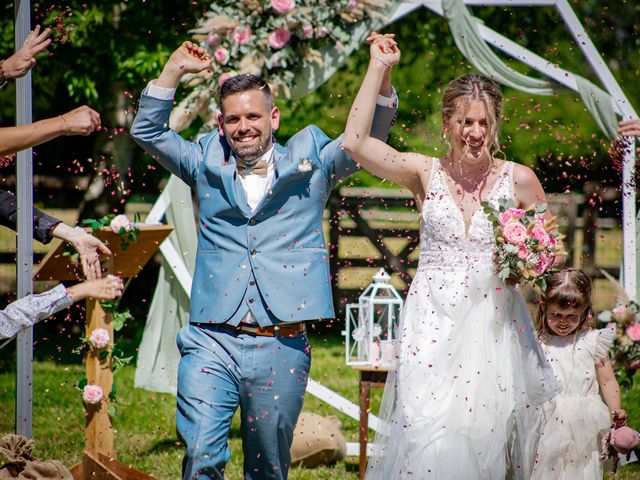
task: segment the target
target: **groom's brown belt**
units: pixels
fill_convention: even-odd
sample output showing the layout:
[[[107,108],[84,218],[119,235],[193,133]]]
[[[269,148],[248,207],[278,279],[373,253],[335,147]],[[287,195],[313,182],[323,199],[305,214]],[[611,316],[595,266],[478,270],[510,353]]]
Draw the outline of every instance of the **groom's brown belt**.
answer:
[[[262,327],[256,324],[256,325],[242,323],[236,326],[229,325],[225,323],[216,325],[221,328],[241,333],[259,336],[265,336],[272,337],[276,336],[287,337],[292,337],[297,335],[306,331],[306,327],[304,322],[298,322],[296,323],[284,323],[279,325]]]

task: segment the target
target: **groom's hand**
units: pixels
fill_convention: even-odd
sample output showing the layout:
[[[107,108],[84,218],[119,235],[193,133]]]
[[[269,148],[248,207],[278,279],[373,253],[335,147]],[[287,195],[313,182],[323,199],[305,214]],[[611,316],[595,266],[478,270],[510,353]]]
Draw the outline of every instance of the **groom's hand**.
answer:
[[[370,54],[372,59],[379,61],[385,65],[391,67],[398,64],[400,60],[400,51],[394,38],[394,34],[380,34],[376,32],[372,32],[367,39],[370,44]]]
[[[189,41],[185,41],[181,46],[172,53],[163,70],[159,78],[154,82],[157,86],[167,88],[176,88],[178,85],[183,75],[190,73],[198,73],[208,68],[212,68],[212,58],[206,53],[205,49]]]

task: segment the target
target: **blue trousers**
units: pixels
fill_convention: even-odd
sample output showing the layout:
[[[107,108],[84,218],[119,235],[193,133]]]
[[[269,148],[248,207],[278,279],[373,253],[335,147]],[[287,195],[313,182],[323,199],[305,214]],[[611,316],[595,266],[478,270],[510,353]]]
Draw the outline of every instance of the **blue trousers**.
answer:
[[[177,341],[181,356],[178,373],[177,410],[177,432],[187,448],[183,461],[183,480],[223,480],[225,466],[231,456],[228,440],[232,419],[239,406],[241,410],[241,431],[244,459],[244,480],[286,480],[290,464],[290,448],[296,423],[302,407],[311,360],[309,345],[305,333],[290,338],[257,336],[235,332],[212,325],[191,324],[182,328],[178,334]]]

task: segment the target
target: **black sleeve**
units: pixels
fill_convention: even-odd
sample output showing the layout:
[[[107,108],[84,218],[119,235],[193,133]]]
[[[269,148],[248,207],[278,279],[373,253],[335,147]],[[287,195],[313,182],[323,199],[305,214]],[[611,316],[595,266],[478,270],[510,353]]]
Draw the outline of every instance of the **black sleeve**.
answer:
[[[34,239],[46,244],[51,241],[52,237],[51,233],[55,226],[61,223],[61,221],[35,208],[33,210],[33,233]],[[16,231],[17,201],[14,195],[4,190],[0,190],[0,224]]]

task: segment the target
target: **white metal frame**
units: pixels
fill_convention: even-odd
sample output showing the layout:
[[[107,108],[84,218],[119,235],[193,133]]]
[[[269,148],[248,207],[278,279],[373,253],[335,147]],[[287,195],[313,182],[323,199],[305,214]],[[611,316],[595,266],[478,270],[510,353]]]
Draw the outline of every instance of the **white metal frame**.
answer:
[[[567,27],[613,100],[614,111],[625,118],[637,118],[637,115],[566,0],[463,0],[467,6],[509,6],[554,7],[558,9]],[[635,151],[631,148],[632,152],[625,157],[623,179],[623,200],[624,282],[625,288],[631,298],[636,298],[635,191],[630,187],[635,163]],[[479,30],[485,41],[570,89],[577,91],[575,76],[487,27],[478,23]],[[342,412],[355,420],[359,420],[359,406],[309,377],[307,392]],[[164,241],[160,249],[186,294],[190,295],[192,279],[191,275],[182,257],[169,241]],[[388,24],[421,7],[428,8],[442,17],[443,13],[440,0],[406,0],[389,20]],[[158,223],[162,218],[171,200],[166,190],[160,196],[146,219],[146,223]],[[376,416],[369,413],[369,427],[376,432],[380,431],[382,424]],[[359,455],[359,443],[349,442],[347,448],[347,455]],[[372,445],[368,445],[367,454],[371,453]]]

